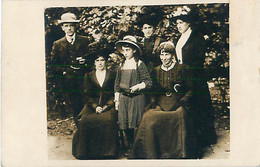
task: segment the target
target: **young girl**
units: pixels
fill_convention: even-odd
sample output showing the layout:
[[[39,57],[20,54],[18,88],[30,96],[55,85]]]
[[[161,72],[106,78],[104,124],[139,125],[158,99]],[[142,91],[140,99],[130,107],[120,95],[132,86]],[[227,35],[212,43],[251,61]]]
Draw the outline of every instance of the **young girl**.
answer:
[[[127,35],[120,41],[116,42],[115,46],[118,51],[123,54],[125,59],[120,65],[118,69],[116,78],[115,83],[115,109],[119,111],[118,114],[118,118],[119,128],[124,131],[128,141],[129,145],[129,149],[131,149],[134,137],[134,128],[136,128],[141,120],[142,115],[144,111],[145,103],[145,97],[143,91],[144,89],[148,89],[152,86],[152,82],[149,74],[147,69],[145,65],[142,61],[137,58],[143,54],[140,48],[137,44],[136,38],[133,36]]]

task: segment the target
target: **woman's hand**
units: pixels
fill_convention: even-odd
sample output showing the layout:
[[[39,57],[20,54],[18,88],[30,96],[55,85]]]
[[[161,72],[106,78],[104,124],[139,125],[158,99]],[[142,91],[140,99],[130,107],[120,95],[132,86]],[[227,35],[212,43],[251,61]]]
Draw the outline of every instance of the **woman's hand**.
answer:
[[[98,106],[97,108],[96,106],[96,113],[99,114],[103,111],[102,107]]]
[[[140,90],[138,83],[137,85],[135,85],[130,88],[130,92],[133,93]]]
[[[142,83],[135,85],[130,88],[131,91],[129,92],[133,93],[137,91],[141,90],[145,88],[145,84],[143,81]]]
[[[107,111],[109,106],[108,105],[104,105],[106,106],[103,106],[102,110],[103,112]]]
[[[119,108],[119,101],[115,101],[115,110],[118,110]]]

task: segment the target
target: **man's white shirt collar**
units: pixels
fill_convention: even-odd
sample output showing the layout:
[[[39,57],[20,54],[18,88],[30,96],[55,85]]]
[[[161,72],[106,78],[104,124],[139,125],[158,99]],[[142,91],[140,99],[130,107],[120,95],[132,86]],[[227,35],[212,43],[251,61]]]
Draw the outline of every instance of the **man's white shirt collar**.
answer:
[[[73,36],[71,36],[65,35],[67,41],[73,45],[75,41],[76,35],[76,33],[74,33]]]

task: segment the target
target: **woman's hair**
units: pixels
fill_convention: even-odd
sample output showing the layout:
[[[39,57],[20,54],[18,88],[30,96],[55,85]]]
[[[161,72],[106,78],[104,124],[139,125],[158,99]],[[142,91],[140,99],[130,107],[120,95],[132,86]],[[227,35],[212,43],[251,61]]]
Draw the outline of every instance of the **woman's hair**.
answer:
[[[174,60],[178,60],[175,52],[175,48],[174,44],[170,41],[166,41],[168,42],[163,42],[159,45],[158,50],[158,55],[160,55],[161,51],[162,51],[172,54],[172,56],[176,59]]]
[[[133,49],[133,50],[137,50],[136,51],[133,55],[135,61],[137,64],[140,59],[139,56],[140,54],[138,49],[134,46],[130,44],[124,43],[126,44],[122,44],[122,47],[129,47]],[[125,62],[125,59],[123,55],[122,65],[121,66],[122,68]]]
[[[98,54],[98,56],[97,54],[94,60],[95,61],[99,58],[101,57],[104,58],[105,61],[109,60],[108,59],[106,56]]]
[[[129,47],[136,51],[133,55],[134,58],[137,63],[139,60],[139,55],[140,55],[139,51],[135,46],[130,44],[125,43],[121,45],[123,46],[121,47]]]

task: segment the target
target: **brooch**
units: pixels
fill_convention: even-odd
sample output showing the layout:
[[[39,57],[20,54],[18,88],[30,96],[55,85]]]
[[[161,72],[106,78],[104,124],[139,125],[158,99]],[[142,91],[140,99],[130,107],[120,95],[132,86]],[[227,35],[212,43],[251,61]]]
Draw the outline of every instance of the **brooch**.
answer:
[[[178,91],[180,88],[180,84],[175,84],[174,87],[175,92],[179,92]]]
[[[166,96],[169,97],[173,95],[171,92],[166,92]]]

